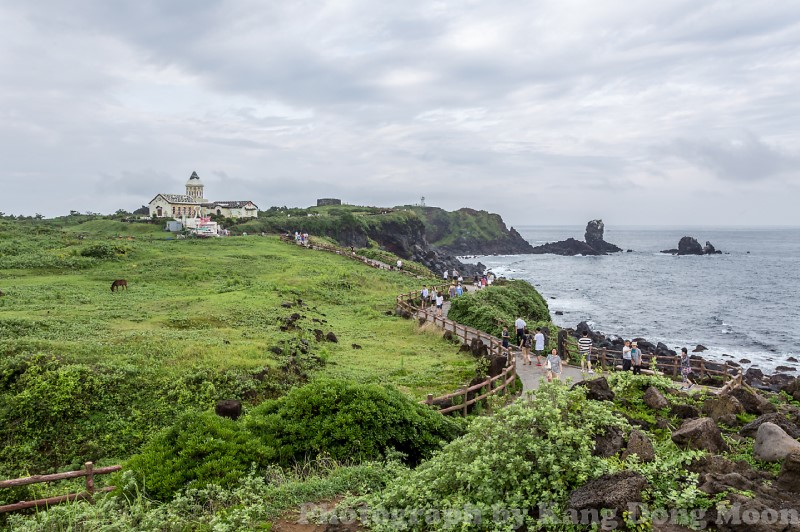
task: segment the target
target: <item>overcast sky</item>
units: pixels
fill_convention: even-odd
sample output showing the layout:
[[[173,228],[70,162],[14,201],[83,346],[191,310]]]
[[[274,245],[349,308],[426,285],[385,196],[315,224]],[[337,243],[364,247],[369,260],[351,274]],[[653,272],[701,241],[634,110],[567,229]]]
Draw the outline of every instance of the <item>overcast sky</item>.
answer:
[[[338,197],[348,203],[384,206],[419,202],[451,209],[467,206],[500,213],[509,224],[581,224],[602,217],[607,225],[800,224],[800,1],[684,1],[385,1],[142,0],[0,1],[0,212],[61,215],[73,209],[106,213],[146,205],[158,192],[181,193],[192,170],[202,176],[209,200],[253,200],[260,206],[310,206],[320,197]]]

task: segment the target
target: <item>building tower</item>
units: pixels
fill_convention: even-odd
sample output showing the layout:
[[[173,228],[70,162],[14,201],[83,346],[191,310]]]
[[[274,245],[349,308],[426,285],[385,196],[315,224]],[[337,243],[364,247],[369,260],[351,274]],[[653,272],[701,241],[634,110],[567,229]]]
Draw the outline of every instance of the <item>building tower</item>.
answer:
[[[196,172],[194,170],[186,184],[186,194],[192,198],[196,201],[200,203],[205,203],[206,201],[204,198],[204,186]]]

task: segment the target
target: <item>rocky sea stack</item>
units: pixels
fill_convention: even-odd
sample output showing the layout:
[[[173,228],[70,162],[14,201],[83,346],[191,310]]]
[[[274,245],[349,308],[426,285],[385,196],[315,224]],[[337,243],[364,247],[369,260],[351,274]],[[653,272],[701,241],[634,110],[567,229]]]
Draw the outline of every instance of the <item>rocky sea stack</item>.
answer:
[[[693,237],[685,236],[680,239],[677,249],[662,250],[661,253],[669,253],[675,255],[704,255],[721,254],[722,252],[717,250],[708,240],[705,246],[701,246],[699,242]]]
[[[558,242],[550,243],[535,247],[531,253],[536,254],[553,254],[569,256],[580,255],[604,255],[610,253],[622,252],[621,248],[604,240],[604,226],[603,221],[598,219],[588,222],[584,237],[585,241],[579,241],[573,238]]]

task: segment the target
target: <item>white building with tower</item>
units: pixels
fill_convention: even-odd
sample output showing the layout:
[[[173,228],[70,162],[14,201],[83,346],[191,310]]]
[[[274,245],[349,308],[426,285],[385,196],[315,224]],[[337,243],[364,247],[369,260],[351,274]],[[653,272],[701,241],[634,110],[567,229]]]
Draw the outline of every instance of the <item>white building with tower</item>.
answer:
[[[259,208],[251,201],[209,201],[204,198],[204,185],[195,171],[190,177],[186,184],[186,194],[169,194],[163,193],[157,194],[149,204],[150,216],[160,218],[172,218],[186,222],[189,219],[219,215],[231,218],[254,218],[258,216]]]

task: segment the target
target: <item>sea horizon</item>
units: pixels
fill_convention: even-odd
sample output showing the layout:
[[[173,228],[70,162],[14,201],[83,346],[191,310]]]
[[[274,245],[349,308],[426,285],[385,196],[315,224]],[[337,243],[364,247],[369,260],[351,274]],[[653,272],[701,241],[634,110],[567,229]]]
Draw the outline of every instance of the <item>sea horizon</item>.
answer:
[[[785,366],[800,370],[788,357],[798,358],[800,339],[800,274],[795,266],[800,260],[800,238],[793,237],[800,227],[622,226],[606,226],[605,240],[630,251],[603,256],[515,255],[479,255],[470,257],[467,262],[481,262],[498,275],[528,280],[546,297],[555,324],[572,328],[584,320],[596,331],[625,338],[643,337],[652,342],[664,342],[670,349],[693,348],[699,344],[709,348],[702,356],[722,361],[727,360],[767,370]],[[532,246],[572,237],[581,240],[585,226],[569,225],[529,225],[515,227]],[[674,256],[660,251],[676,247],[681,236],[693,236],[702,244],[709,240],[723,254],[710,256]]]

